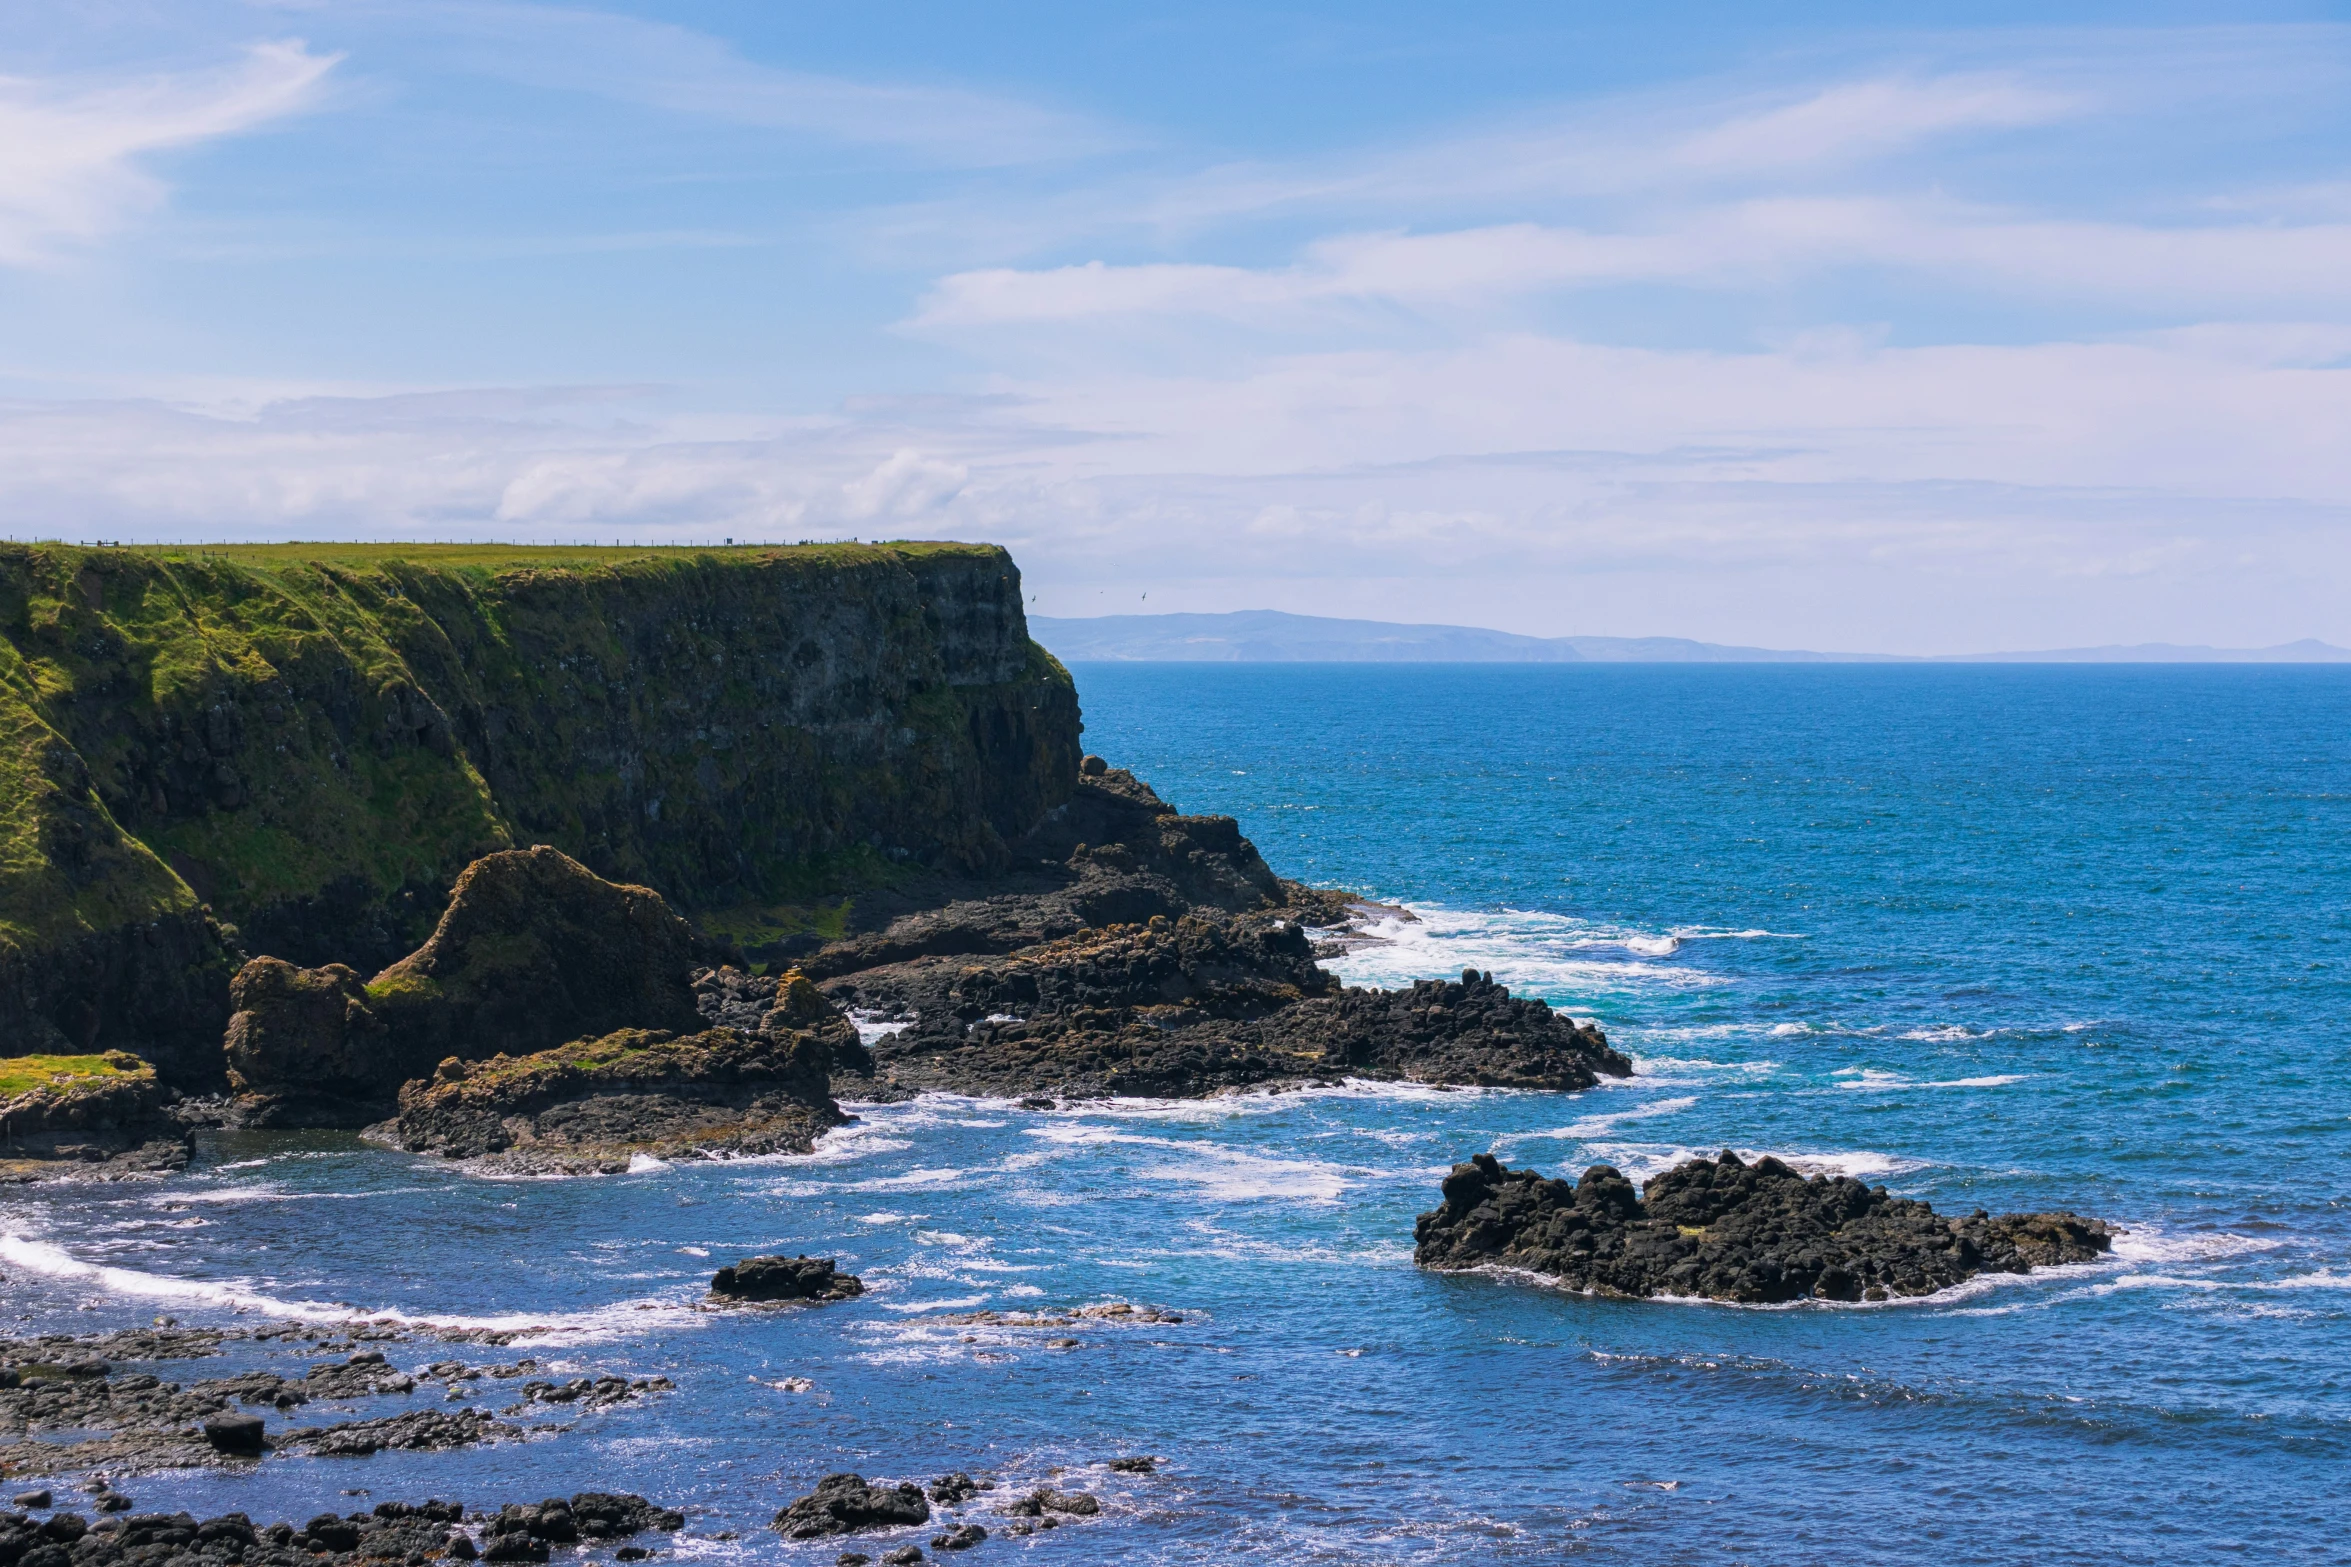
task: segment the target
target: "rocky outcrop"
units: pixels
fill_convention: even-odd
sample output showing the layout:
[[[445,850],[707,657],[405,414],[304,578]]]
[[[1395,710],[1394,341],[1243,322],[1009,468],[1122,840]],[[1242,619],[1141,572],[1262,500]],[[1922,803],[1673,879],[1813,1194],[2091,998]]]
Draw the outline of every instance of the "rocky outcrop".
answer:
[[[701,936],[651,889],[608,882],[551,847],[488,854],[465,869],[429,941],[364,984],[341,964],[305,970],[271,957],[251,960],[231,983],[236,1007],[224,1040],[231,1083],[254,1101],[249,1120],[286,1124],[361,1124],[383,1113],[403,1082],[424,1076],[441,1060],[537,1053],[566,1040],[628,1028],[685,1031],[700,1027],[693,977],[728,949]]]
[[[610,880],[652,885],[696,908],[755,906],[902,873],[988,874],[1010,864],[1009,845],[1066,798],[1077,761],[1078,709],[1067,673],[1027,639],[1018,571],[1003,550],[963,544],[625,551],[415,547],[178,551],[0,544],[0,840],[19,847],[0,863],[0,1036],[32,1050],[139,1050],[188,1092],[217,1088],[228,979],[243,952],[372,973],[419,944],[462,868],[490,851],[550,842]]]
[[[373,1011],[361,976],[343,964],[305,970],[275,957],[261,957],[245,963],[229,983],[233,1010],[223,1039],[229,1082],[242,1095],[269,1102],[248,1107],[253,1120],[332,1125],[365,1114],[364,1102],[385,1092],[388,1072],[383,1022]]]
[[[819,1303],[853,1298],[865,1292],[859,1277],[839,1271],[835,1259],[801,1257],[755,1256],[717,1270],[710,1287],[711,1296],[722,1301],[767,1302],[798,1301]]]
[[[827,988],[842,1002],[911,1021],[873,1043],[873,1083],[898,1092],[929,1088],[986,1094],[1191,1096],[1269,1083],[1364,1078],[1561,1090],[1588,1089],[1600,1075],[1627,1076],[1632,1068],[1595,1025],[1581,1025],[1474,972],[1393,992],[1343,988],[1315,963],[1309,931],[1286,911],[1225,914],[1205,908],[1179,917],[1088,930],[1003,957],[930,958],[846,976]]]
[[[607,881],[552,847],[485,855],[459,875],[440,921],[426,944],[375,976],[367,987],[404,1077],[419,1075],[425,1066],[452,1053],[470,1059],[540,1050],[565,1040],[625,1027],[689,1030],[700,1025],[691,979],[698,969],[729,956],[725,947],[702,936],[650,888]]]
[[[168,1115],[169,1096],[151,1065],[122,1051],[90,1056],[31,1056],[0,1059],[0,1181],[26,1181],[71,1176],[113,1177],[171,1172],[185,1167],[191,1149],[189,1132]]]
[[[1570,1090],[1631,1070],[1596,1027],[1577,1025],[1475,973],[1398,992],[1343,989],[1315,960],[1320,946],[1310,931],[1349,919],[1350,900],[1277,878],[1230,818],[1181,816],[1129,773],[1088,756],[1071,797],[1015,848],[1038,859],[1004,877],[987,897],[949,897],[893,915],[886,899],[863,900],[858,915],[879,927],[844,938],[800,961],[833,1000],[894,1027],[870,1041],[872,1071],[836,1084],[843,1095],[888,1097],[929,1089],[1011,1096],[1191,1096],[1265,1084],[1359,1077]]]
[[[751,1035],[726,1027],[676,1037],[661,1031],[625,1030],[518,1058],[502,1056],[471,1064],[449,1057],[431,1077],[402,1087],[396,1120],[379,1135],[408,1150],[483,1161],[489,1168],[534,1173],[621,1173],[639,1156],[662,1159],[809,1151],[817,1134],[845,1119],[827,1091],[836,1048],[856,1049],[855,1030],[827,1007],[828,1016],[811,1027]]]
[[[200,1521],[190,1513],[131,1512],[90,1522],[77,1513],[61,1511],[39,1520],[22,1511],[0,1513],[0,1560],[40,1567],[213,1567],[230,1562],[249,1567],[347,1567],[384,1562],[548,1561],[550,1545],[619,1539],[650,1530],[673,1532],[683,1527],[683,1515],[629,1494],[583,1492],[568,1499],[501,1508],[497,1514],[468,1513],[462,1504],[432,1500],[417,1504],[384,1501],[367,1513],[319,1514],[298,1527],[285,1521],[257,1527],[244,1513],[232,1513]]]
[[[908,1481],[892,1486],[868,1483],[862,1476],[850,1472],[824,1476],[812,1493],[799,1498],[777,1513],[770,1526],[791,1540],[812,1540],[865,1530],[928,1523],[932,1512],[921,1487]]]
[[[1803,1176],[1773,1157],[1747,1164],[1727,1149],[1716,1160],[1692,1160],[1652,1179],[1640,1193],[1613,1167],[1596,1164],[1575,1183],[1504,1167],[1489,1154],[1455,1166],[1443,1183],[1443,1206],[1417,1220],[1415,1261],[1439,1270],[1506,1267],[1545,1275],[1573,1288],[1619,1295],[1700,1297],[1745,1303],[1774,1303],[1809,1298],[1850,1302],[1927,1295],[1987,1272],[2021,1274],[2040,1267],[2093,1261],[2111,1249],[2112,1229],[2068,1212],[1947,1217],[1849,1177]]]

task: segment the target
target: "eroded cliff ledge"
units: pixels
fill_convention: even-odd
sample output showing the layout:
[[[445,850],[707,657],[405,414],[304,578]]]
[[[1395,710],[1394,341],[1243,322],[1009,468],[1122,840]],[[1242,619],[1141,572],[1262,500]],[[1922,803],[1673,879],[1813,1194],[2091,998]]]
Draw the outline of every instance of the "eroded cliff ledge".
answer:
[[[372,974],[423,942],[465,866],[497,850],[548,843],[612,881],[650,885],[689,913],[788,900],[883,873],[991,874],[1008,864],[1008,846],[1068,799],[1077,772],[1079,713],[1068,674],[1027,639],[1017,568],[992,546],[911,544],[690,551],[290,545],[196,552],[0,545],[0,1038],[11,1051],[133,1049],[189,1087],[218,1080],[230,977],[245,952]]]

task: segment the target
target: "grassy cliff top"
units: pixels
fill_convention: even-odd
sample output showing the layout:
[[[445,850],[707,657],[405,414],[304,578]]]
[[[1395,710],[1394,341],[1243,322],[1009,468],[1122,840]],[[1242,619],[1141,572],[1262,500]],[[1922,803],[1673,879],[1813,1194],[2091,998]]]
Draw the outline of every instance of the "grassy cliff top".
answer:
[[[66,552],[96,558],[131,556],[176,563],[209,562],[265,571],[297,566],[333,566],[356,571],[395,563],[435,568],[486,571],[608,569],[634,564],[657,566],[708,557],[773,557],[819,564],[852,564],[886,558],[988,556],[1000,553],[999,546],[949,541],[834,542],[600,546],[455,543],[301,541],[188,545],[137,544],[90,546],[51,541],[2,541],[46,552]]]
[[[95,1055],[34,1055],[0,1058],[0,1101],[41,1089],[65,1089],[93,1084],[107,1079],[152,1076],[152,1069],[134,1057],[119,1051]]]

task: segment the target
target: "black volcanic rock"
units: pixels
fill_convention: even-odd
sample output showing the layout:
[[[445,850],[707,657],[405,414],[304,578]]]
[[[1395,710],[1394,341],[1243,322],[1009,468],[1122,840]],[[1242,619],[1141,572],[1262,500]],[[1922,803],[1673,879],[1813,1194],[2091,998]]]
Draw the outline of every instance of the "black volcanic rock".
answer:
[[[1578,1289],[1632,1296],[1674,1295],[1759,1304],[1813,1298],[1852,1301],[1928,1295],[1985,1272],[2026,1273],[2036,1267],[2093,1261],[2111,1248],[2111,1228],[2068,1212],[1951,1217],[1848,1177],[1805,1177],[1770,1156],[1748,1165],[1727,1149],[1715,1160],[1692,1160],[1652,1179],[1642,1192],[1610,1165],[1594,1165],[1574,1184],[1529,1170],[1508,1170],[1486,1153],[1454,1167],[1443,1183],[1443,1206],[1416,1221],[1416,1264],[1441,1271],[1501,1266],[1547,1275]]]
[[[283,1522],[258,1527],[242,1512],[199,1521],[190,1513],[132,1513],[91,1525],[77,1515],[64,1514],[38,1524],[21,1512],[0,1513],[0,1561],[92,1567],[215,1567],[237,1562],[246,1567],[355,1567],[365,1563],[490,1560],[548,1560],[548,1544],[614,1538],[648,1529],[673,1531],[683,1526],[683,1516],[632,1495],[586,1493],[524,1507],[507,1506],[483,1522],[485,1548],[478,1549],[461,1527],[467,1511],[456,1502],[380,1502],[370,1513],[320,1514],[299,1526]]]
[[[1632,1070],[1595,1025],[1581,1025],[1475,971],[1394,991],[1344,988],[1317,963],[1307,928],[1288,912],[1225,913],[1204,908],[1174,918],[1090,928],[1004,956],[933,957],[857,974],[832,986],[836,996],[915,1021],[872,1045],[875,1075],[899,1086],[1020,1097],[1046,1088],[1074,1098],[1112,1094],[1185,1097],[1268,1083],[1350,1077],[1573,1091]]]
[[[265,1424],[261,1417],[249,1414],[224,1412],[203,1422],[204,1437],[216,1450],[229,1453],[259,1454],[264,1448]]]
[[[909,1482],[891,1486],[868,1483],[854,1472],[825,1476],[811,1494],[801,1497],[777,1513],[771,1526],[792,1540],[807,1540],[864,1530],[927,1523],[931,1510],[920,1487]]]
[[[862,1281],[856,1276],[838,1271],[835,1258],[757,1256],[718,1270],[711,1283],[711,1295],[727,1300],[828,1302],[852,1298],[865,1292]]]

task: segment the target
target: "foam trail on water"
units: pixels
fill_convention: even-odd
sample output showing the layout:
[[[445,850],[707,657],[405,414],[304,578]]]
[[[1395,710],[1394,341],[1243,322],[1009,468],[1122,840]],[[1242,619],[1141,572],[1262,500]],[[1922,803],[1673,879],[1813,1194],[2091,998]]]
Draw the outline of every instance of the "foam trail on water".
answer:
[[[0,1261],[30,1274],[96,1288],[113,1295],[256,1313],[280,1319],[324,1323],[389,1322],[422,1328],[473,1329],[534,1335],[614,1335],[659,1321],[668,1326],[699,1320],[695,1314],[672,1302],[632,1300],[592,1311],[475,1316],[413,1314],[394,1309],[361,1309],[348,1304],[284,1299],[238,1283],[180,1278],[85,1262],[52,1243],[13,1233],[0,1237]]]

